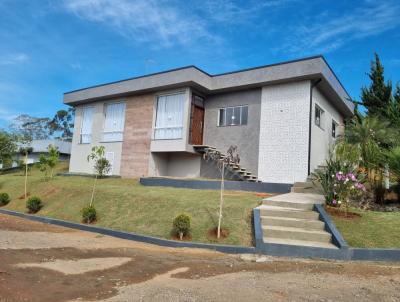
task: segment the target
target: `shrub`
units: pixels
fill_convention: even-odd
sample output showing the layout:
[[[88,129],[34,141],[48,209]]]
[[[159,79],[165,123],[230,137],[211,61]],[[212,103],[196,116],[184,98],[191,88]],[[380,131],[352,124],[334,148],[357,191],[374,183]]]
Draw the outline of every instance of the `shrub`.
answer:
[[[179,214],[173,221],[173,230],[176,235],[179,235],[180,240],[182,240],[184,235],[190,234],[189,233],[190,231],[191,217],[185,214]]]
[[[95,208],[96,207],[88,205],[90,206],[85,207],[81,210],[82,216],[82,222],[85,223],[92,223],[96,221],[97,219],[97,213]]]
[[[26,203],[26,206],[29,211],[29,213],[37,213],[43,206],[43,204],[40,198],[35,196],[33,196],[28,199]]]
[[[2,206],[6,205],[10,202],[10,198],[8,194],[6,193],[0,193],[0,206]]]

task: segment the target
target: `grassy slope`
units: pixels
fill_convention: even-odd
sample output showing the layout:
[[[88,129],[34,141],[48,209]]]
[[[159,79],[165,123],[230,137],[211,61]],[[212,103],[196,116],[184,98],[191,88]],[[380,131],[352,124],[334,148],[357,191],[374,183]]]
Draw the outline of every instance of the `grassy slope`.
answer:
[[[356,209],[351,209],[352,212],[356,212],[362,215],[360,218],[352,220],[345,219],[336,217],[332,217],[334,222],[341,233],[350,246],[368,248],[400,248],[400,212],[391,212],[393,213],[382,212],[364,211]]]
[[[166,238],[170,238],[171,225],[174,217],[183,212],[188,213],[192,218],[192,240],[199,242],[213,242],[207,238],[207,230],[216,225],[219,200],[219,191],[180,189],[142,186],[134,180],[124,179],[103,179],[98,181],[97,191],[95,197],[95,205],[99,215],[97,225],[122,230]],[[93,179],[82,177],[68,177],[58,176],[49,181],[44,181],[43,176],[36,168],[29,173],[29,194],[41,197],[44,203],[44,208],[37,214],[50,217],[79,222],[81,218],[80,209],[90,201]],[[262,199],[253,193],[233,192],[226,192],[224,210],[223,227],[230,229],[230,236],[219,242],[226,244],[251,245],[251,209],[259,204]],[[0,176],[0,192],[8,192],[13,200],[4,208],[25,212],[25,201],[17,198],[23,194],[23,177],[20,171]]]

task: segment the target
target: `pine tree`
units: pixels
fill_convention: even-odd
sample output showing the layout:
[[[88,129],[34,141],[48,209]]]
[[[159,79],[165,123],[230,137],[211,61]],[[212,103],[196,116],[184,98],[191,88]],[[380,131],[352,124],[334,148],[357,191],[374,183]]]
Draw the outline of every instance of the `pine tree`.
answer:
[[[395,93],[394,93],[392,101],[389,107],[388,114],[388,116],[393,126],[397,128],[398,129],[400,129],[400,83],[397,85]]]
[[[384,73],[384,68],[380,61],[379,57],[377,53],[375,53],[375,61],[371,61],[371,71],[367,74],[371,81],[370,87],[363,87],[361,91],[361,95],[362,105],[366,107],[369,116],[375,116],[388,117],[388,110],[391,104],[392,98],[392,85],[391,81],[385,82]]]

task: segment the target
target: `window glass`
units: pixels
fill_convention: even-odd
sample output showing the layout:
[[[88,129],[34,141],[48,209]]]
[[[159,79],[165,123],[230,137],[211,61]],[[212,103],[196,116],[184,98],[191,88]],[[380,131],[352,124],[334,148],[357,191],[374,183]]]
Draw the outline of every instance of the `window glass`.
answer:
[[[234,125],[234,111],[232,107],[230,108],[226,108],[226,125]]]
[[[106,104],[105,111],[105,117],[103,137],[103,141],[107,142],[114,141],[122,141],[123,137],[123,133],[125,118],[125,103],[112,103]]]
[[[241,107],[234,107],[233,110],[233,112],[232,125],[240,125],[241,123]]]
[[[324,111],[319,107],[316,104],[315,109],[315,124],[320,127],[323,128],[322,126],[323,124],[323,115]]]
[[[226,113],[225,109],[220,109],[219,112],[219,126],[225,126],[226,124],[225,113]]]
[[[332,121],[332,137],[335,138],[336,138],[337,132],[337,128],[338,124],[334,121]]]
[[[247,125],[248,113],[248,107],[246,106],[241,107],[242,111],[241,112],[241,125]]]
[[[93,112],[93,107],[84,107],[82,113],[82,120],[80,138],[80,143],[84,144],[89,143],[91,143],[92,124]]]
[[[185,93],[180,93],[171,95],[159,96],[157,100],[157,106],[156,119],[154,139],[178,139],[182,138],[183,124],[183,115],[184,109]]]

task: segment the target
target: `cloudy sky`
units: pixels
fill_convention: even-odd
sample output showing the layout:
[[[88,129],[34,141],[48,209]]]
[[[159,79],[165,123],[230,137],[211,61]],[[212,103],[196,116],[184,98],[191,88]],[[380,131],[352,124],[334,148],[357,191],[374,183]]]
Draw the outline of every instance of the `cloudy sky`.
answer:
[[[320,54],[325,56],[352,97],[358,98],[360,87],[368,83],[366,74],[374,51],[379,53],[386,69],[386,75],[395,82],[400,80],[400,0],[379,1],[365,0],[356,1],[332,0],[271,0],[267,1],[199,0],[184,1],[148,0],[36,0],[0,0],[0,127],[5,127],[12,118],[21,113],[26,113],[36,116],[52,116],[56,110],[63,108],[62,100],[63,92],[88,86],[188,65],[195,65],[210,73],[218,73]]]

